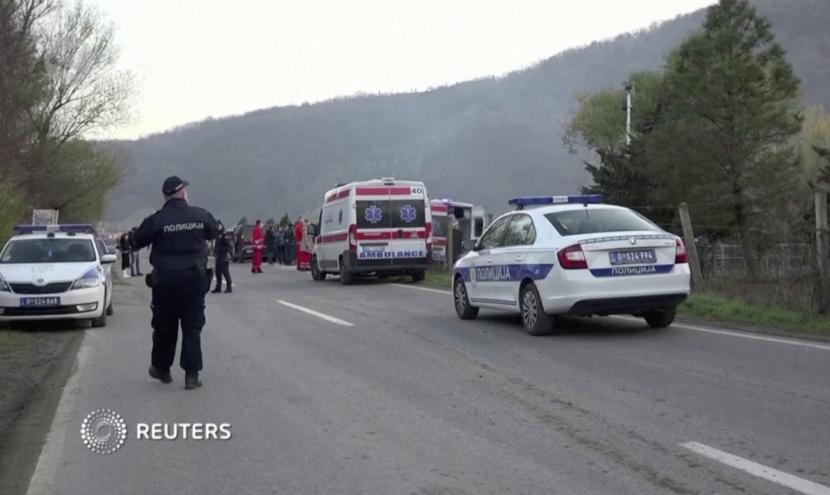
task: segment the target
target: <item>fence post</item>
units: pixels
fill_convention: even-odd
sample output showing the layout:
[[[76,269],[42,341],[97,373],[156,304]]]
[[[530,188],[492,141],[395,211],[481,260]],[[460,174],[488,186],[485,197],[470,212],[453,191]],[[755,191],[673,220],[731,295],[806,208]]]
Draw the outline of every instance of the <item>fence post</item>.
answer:
[[[695,241],[695,238],[689,212],[688,205],[684,202],[679,205],[679,213],[685,245],[688,255],[692,278],[693,288],[700,293],[704,290],[704,286],[700,262]]]
[[[830,309],[830,258],[828,255],[828,232],[827,199],[827,191],[816,189],[814,193],[815,201],[816,222],[817,264],[820,282],[819,285],[818,312],[825,315]]]
[[[453,259],[455,254],[454,251],[454,234],[453,230],[452,221],[448,211],[448,217],[451,220],[448,222],[447,237],[446,235],[447,243],[445,250],[446,264],[449,272],[452,276],[454,265]]]

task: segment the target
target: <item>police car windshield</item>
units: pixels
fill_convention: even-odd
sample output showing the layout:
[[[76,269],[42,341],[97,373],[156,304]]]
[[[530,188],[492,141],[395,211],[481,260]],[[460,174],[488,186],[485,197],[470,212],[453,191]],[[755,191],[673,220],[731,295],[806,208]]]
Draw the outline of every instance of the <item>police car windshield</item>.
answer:
[[[598,233],[628,231],[657,231],[659,227],[633,211],[623,209],[599,208],[581,208],[583,209],[568,210],[550,213],[544,215],[562,236],[567,236]]]
[[[97,260],[92,242],[87,239],[53,238],[41,238],[39,239],[20,239],[11,241],[0,258],[0,263],[6,264],[25,263],[45,263],[90,262]]]

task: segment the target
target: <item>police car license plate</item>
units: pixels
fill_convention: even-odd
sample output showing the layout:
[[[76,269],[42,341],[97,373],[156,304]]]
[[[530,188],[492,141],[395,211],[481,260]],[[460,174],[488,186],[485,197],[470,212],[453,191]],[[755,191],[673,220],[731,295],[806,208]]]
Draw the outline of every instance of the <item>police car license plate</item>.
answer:
[[[613,251],[609,253],[611,264],[615,266],[626,265],[652,264],[656,263],[656,253],[654,249],[644,249],[640,250]]]
[[[35,298],[20,298],[20,307],[41,307],[60,306],[60,297],[37,297]]]

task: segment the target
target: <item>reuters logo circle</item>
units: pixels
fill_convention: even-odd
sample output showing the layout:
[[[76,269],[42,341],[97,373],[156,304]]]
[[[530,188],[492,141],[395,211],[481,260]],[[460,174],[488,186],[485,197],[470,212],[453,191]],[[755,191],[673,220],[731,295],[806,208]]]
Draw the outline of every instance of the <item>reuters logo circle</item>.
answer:
[[[117,413],[109,409],[99,409],[88,414],[82,423],[80,432],[84,445],[96,454],[112,454],[121,448],[126,441],[127,435],[127,426],[125,420]]]

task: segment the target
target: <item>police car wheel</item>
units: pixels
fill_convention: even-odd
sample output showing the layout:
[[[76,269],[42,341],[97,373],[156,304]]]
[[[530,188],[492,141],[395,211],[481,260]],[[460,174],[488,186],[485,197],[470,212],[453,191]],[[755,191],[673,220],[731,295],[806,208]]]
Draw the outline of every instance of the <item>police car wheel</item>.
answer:
[[[354,274],[346,269],[345,265],[341,259],[340,266],[340,281],[342,285],[351,285],[354,280]]]
[[[461,320],[470,320],[474,319],[478,316],[479,308],[470,305],[465,283],[461,277],[456,277],[454,284],[454,288],[453,292],[454,296],[454,303],[457,314]]]
[[[326,273],[320,270],[316,256],[312,258],[311,265],[311,272],[313,280],[318,281],[323,281],[326,277]]]
[[[652,328],[665,328],[669,326],[673,323],[676,313],[676,308],[672,308],[668,310],[651,312],[650,312],[643,315],[648,325]]]
[[[550,335],[554,330],[554,318],[545,312],[536,286],[532,283],[529,283],[522,288],[520,296],[520,307],[523,326],[529,335],[536,336],[541,336]]]
[[[100,317],[91,320],[91,326],[94,328],[101,328],[106,327],[107,323],[107,313],[105,310]]]

